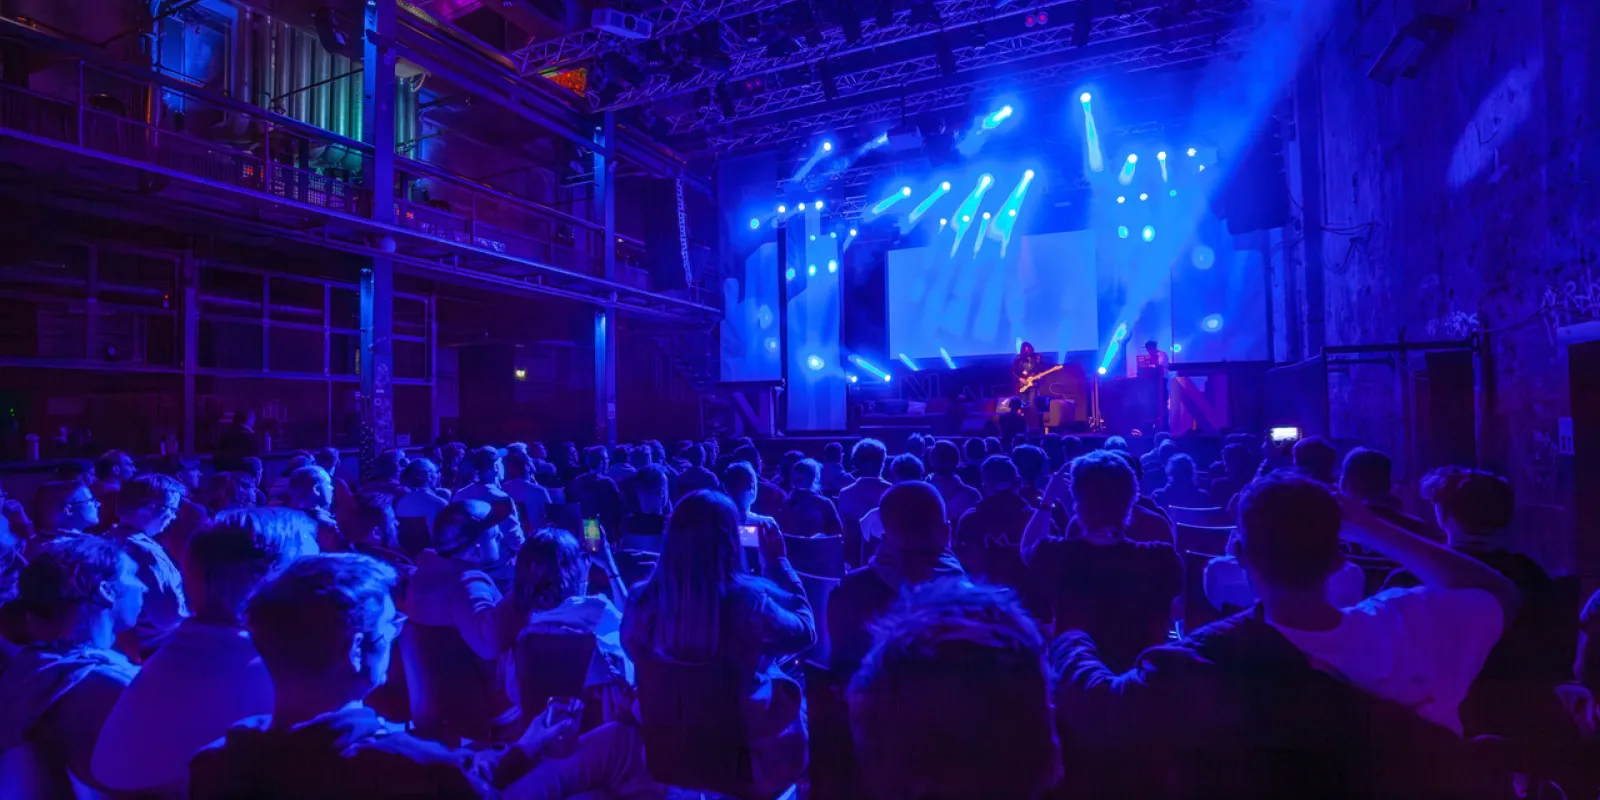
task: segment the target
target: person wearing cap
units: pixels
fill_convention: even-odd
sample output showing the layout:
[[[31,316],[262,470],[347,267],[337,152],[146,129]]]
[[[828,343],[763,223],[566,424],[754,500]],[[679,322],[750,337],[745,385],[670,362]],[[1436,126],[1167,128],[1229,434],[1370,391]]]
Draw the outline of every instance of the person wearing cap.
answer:
[[[937,489],[922,481],[898,482],[885,493],[876,512],[882,521],[883,541],[865,566],[847,573],[829,597],[826,617],[832,643],[830,670],[843,679],[854,672],[874,642],[868,625],[892,606],[908,589],[938,578],[963,576],[964,570],[950,547],[950,530],[943,501]]]
[[[483,685],[490,691],[488,706],[504,723],[514,722],[516,710],[496,676],[498,658],[512,646],[521,628],[514,609],[485,568],[511,559],[504,551],[503,522],[512,515],[510,502],[492,504],[479,500],[453,500],[434,520],[430,547],[415,556],[416,570],[401,601],[401,609],[415,625],[456,630],[465,646],[478,658]],[[444,695],[444,689],[431,689],[456,677],[422,674],[415,689],[427,697]],[[426,707],[414,710],[420,720],[428,714]]]
[[[513,500],[504,490],[505,470],[503,458],[507,455],[507,451],[488,446],[482,446],[469,451],[462,464],[461,473],[464,484],[453,496],[453,500],[478,500],[497,507],[504,506],[512,512],[501,517],[502,558],[494,563],[485,565],[485,569],[503,590],[508,588],[514,571],[513,561],[516,551],[520,549],[524,536]]]

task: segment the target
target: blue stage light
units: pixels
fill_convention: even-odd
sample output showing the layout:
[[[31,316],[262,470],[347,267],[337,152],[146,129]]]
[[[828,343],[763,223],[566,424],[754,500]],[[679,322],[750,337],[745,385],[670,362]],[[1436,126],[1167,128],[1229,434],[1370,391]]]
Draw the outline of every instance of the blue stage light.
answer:
[[[982,219],[987,220],[991,219],[991,212],[983,212]]]
[[[890,381],[890,375],[869,362],[857,355],[852,355],[848,357],[849,361],[864,371],[872,375],[885,381]]]
[[[941,218],[939,221],[940,226],[943,227],[948,225],[948,218]]]
[[[1206,167],[1206,165],[1202,164],[1198,166],[1198,171],[1203,172],[1205,171]]]
[[[1142,237],[1145,242],[1151,242],[1154,240],[1156,233],[1154,227],[1146,225],[1142,230]]]
[[[1018,213],[1016,209],[1009,209],[1007,212],[1008,216],[1014,218],[1016,217]]]
[[[900,353],[898,356],[899,360],[907,366],[913,372],[920,370],[916,364],[909,356],[904,353]]]
[[[809,236],[809,241],[816,241],[817,237],[813,234]]]
[[[908,186],[904,186],[901,190],[901,195],[904,197],[910,197],[912,193],[912,189]]]
[[[782,204],[777,206],[777,213],[782,214],[787,213],[787,206]]]
[[[1165,161],[1167,157],[1167,153],[1164,151],[1158,151],[1157,156],[1158,160]]]
[[[837,232],[830,232],[829,235],[830,239],[837,239]]]
[[[1138,160],[1136,154],[1129,154],[1118,175],[1118,180],[1119,184],[1126,186],[1131,184],[1136,173]]]
[[[761,224],[759,218],[750,218],[749,225],[750,229],[754,230],[759,229]]]
[[[971,219],[970,215],[963,215],[961,219],[963,223],[970,223]]]
[[[812,355],[807,358],[807,367],[814,371],[819,371],[826,365],[822,358],[816,355]]]
[[[812,264],[808,266],[807,272],[808,276],[815,276],[817,272],[817,268],[815,264]]]
[[[1148,193],[1140,193],[1138,197],[1140,201],[1144,201],[1148,200]]]
[[[1219,330],[1223,327],[1224,323],[1223,317],[1219,314],[1212,314],[1203,318],[1201,325],[1202,329],[1208,332],[1215,332]]]
[[[1006,105],[985,117],[982,122],[982,128],[986,130],[996,128],[1013,114],[1014,110],[1011,105]]]
[[[823,201],[819,199],[819,200],[815,201],[814,205],[817,210],[821,210],[825,207]]]
[[[797,210],[802,212],[806,210],[807,206],[806,202],[802,202],[797,205]]]
[[[859,379],[857,375],[853,374],[847,374],[847,379],[848,383],[853,384],[857,384]]]
[[[833,148],[831,141],[823,140],[821,147],[824,152],[830,152]]]
[[[1129,229],[1125,226],[1119,226],[1117,229],[1118,237],[1124,239],[1128,238],[1129,234]]]
[[[853,237],[858,235],[858,230],[852,227],[849,231],[849,235]]]
[[[941,190],[948,192],[951,188],[951,183],[947,181],[943,181],[940,186]]]
[[[786,269],[785,274],[786,280],[791,281],[795,279],[797,274],[795,268],[790,267]]]
[[[838,264],[837,260],[829,260],[828,265],[828,273],[836,273],[838,270]]]
[[[1205,245],[1197,245],[1191,253],[1191,262],[1195,268],[1202,270],[1208,270],[1214,265],[1215,259],[1215,253],[1213,249]]]
[[[1115,201],[1119,204],[1125,204],[1126,200],[1126,196],[1118,196]]]
[[[1092,95],[1088,92],[1084,92],[1080,94],[1079,99],[1081,103],[1086,104],[1090,103],[1092,99]]]
[[[1179,192],[1175,189],[1170,189],[1169,192],[1169,197],[1176,197]]]
[[[1103,366],[1097,368],[1097,374],[1102,376],[1107,374],[1107,368]]]
[[[993,180],[992,176],[986,173],[980,177],[980,186],[986,187],[992,184]]]
[[[1131,164],[1135,164],[1138,162],[1138,158],[1136,154],[1132,154],[1130,153],[1127,157],[1126,161]]]
[[[775,352],[778,348],[779,343],[776,338],[768,337],[764,342],[766,349],[770,352]]]
[[[1035,176],[1035,171],[1030,169],[1025,171],[1024,176],[1024,180],[1032,180]]]
[[[1186,155],[1190,157],[1194,157],[1198,154],[1196,148],[1191,147],[1186,150]]]
[[[1174,354],[1182,352],[1182,345],[1178,343],[1174,343],[1172,346],[1172,351]]]
[[[939,349],[940,354],[944,362],[948,368],[953,370],[956,369],[956,365],[948,351],[942,346]]]

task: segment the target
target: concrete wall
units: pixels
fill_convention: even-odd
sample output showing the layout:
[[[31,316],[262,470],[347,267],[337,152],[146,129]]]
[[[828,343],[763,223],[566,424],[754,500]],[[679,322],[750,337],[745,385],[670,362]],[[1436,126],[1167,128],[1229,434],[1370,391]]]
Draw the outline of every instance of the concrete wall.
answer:
[[[1557,419],[1568,414],[1565,354],[1555,341],[1555,327],[1600,315],[1600,271],[1596,267],[1600,212],[1600,3],[1555,0],[1363,0],[1337,3],[1334,25],[1308,60],[1320,88],[1325,334],[1329,345],[1392,341],[1403,332],[1411,340],[1461,337],[1483,328],[1492,332],[1489,359],[1494,401],[1480,453],[1484,463],[1513,477],[1522,502],[1563,503],[1555,437]],[[1398,450],[1396,381],[1387,367],[1366,367],[1332,379],[1331,415],[1335,432]],[[1432,48],[1417,77],[1385,86],[1365,74],[1398,28],[1425,11],[1454,19],[1456,32]]]

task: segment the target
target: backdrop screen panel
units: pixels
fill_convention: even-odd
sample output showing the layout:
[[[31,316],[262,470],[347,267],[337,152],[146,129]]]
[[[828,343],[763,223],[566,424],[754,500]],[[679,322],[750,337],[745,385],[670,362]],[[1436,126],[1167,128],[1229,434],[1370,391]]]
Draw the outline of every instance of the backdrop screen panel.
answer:
[[[913,358],[939,358],[941,346],[953,357],[1015,353],[1017,340],[1030,341],[1042,353],[1094,350],[1098,348],[1096,291],[1095,240],[1091,230],[1025,236],[1015,240],[1002,256],[1000,243],[986,240],[974,255],[972,232],[951,252],[954,234],[944,233],[930,246],[889,251],[887,259],[886,289],[890,355],[905,354]]]

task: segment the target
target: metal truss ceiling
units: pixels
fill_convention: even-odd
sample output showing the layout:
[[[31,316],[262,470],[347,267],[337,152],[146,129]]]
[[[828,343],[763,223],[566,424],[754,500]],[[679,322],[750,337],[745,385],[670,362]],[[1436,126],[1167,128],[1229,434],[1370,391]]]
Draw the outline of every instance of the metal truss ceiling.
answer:
[[[817,113],[796,118],[774,120],[770,123],[710,134],[706,139],[709,149],[720,152],[770,146],[873,123],[889,121],[962,106],[971,98],[1006,91],[1024,92],[1037,87],[1067,85],[1074,79],[1115,66],[1129,73],[1209,59],[1219,55],[1242,52],[1250,32],[1237,28],[1120,49],[982,78],[960,86],[938,86],[851,105],[831,103]],[[877,72],[856,95],[878,88],[893,89],[918,81],[925,71],[916,69],[920,61],[894,65]],[[820,102],[820,89],[815,99],[803,94],[791,102],[790,109]],[[680,130],[689,131],[695,125],[685,123]],[[1062,51],[1053,48],[1038,55]]]

